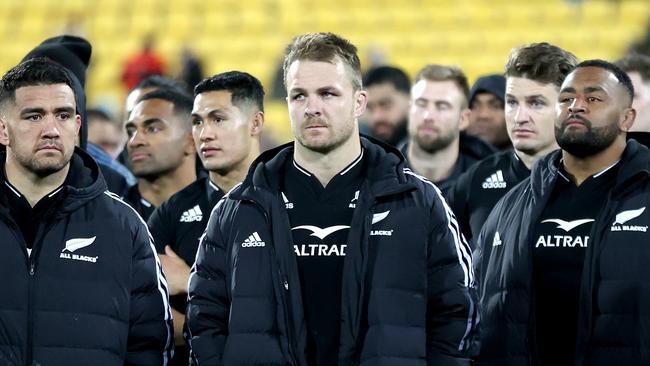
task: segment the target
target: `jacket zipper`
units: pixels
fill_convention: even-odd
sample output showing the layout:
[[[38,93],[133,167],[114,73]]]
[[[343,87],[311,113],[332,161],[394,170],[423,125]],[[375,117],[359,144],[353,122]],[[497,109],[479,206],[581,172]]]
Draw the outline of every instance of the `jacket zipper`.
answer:
[[[281,288],[280,297],[285,314],[284,319],[285,327],[287,330],[287,338],[289,356],[293,365],[298,366],[299,364],[295,358],[296,353],[294,348],[295,336],[289,321],[289,307],[287,298],[289,290],[288,278],[283,273],[279,261],[275,247],[275,242],[270,246],[274,259],[276,260],[277,270]],[[255,201],[249,199],[249,201],[259,208],[264,215],[267,225],[271,228],[270,233],[274,232],[267,213],[262,205]]]
[[[34,330],[33,317],[34,319],[34,290],[36,258],[46,232],[52,227],[55,219],[53,218],[46,222],[44,226],[39,226],[33,243],[32,250],[28,257],[28,271],[29,275],[28,282],[28,297],[27,344],[27,366],[31,366],[33,364]],[[51,217],[53,210],[51,208],[46,212],[45,217]]]
[[[27,354],[26,365],[28,366],[32,365],[33,361],[33,326],[34,328],[33,322],[34,312],[33,301],[34,293],[33,295],[34,287],[35,264],[34,262],[31,253],[28,260],[29,273],[28,284],[28,307],[27,330]]]

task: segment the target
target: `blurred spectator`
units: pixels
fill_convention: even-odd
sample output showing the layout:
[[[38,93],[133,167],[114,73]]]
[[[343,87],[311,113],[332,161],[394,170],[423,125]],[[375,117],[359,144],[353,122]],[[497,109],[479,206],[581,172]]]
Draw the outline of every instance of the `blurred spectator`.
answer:
[[[494,74],[481,77],[475,82],[470,91],[469,103],[470,109],[469,122],[468,126],[464,129],[466,133],[480,138],[501,150],[507,150],[513,148],[507,133],[504,110],[505,78],[501,75]]]
[[[90,108],[87,110],[88,130],[88,142],[94,144],[99,147],[113,159],[117,157],[122,149],[124,141],[123,135],[120,128],[108,113],[101,109]]]
[[[136,184],[136,179],[127,167],[114,160],[122,148],[124,140],[122,136],[121,130],[107,113],[99,109],[91,108],[87,110],[88,127],[88,142],[85,150],[94,158],[102,170],[108,167],[118,173],[123,177],[124,181],[112,174],[105,176],[110,190],[119,195],[125,194],[129,187]]]
[[[636,111],[636,117],[630,131],[650,132],[650,57],[645,55],[635,54],[629,54],[615,63],[628,74],[632,82],[634,89],[634,97],[632,106]]]
[[[203,68],[200,60],[191,48],[187,47],[184,47],[181,53],[181,63],[182,67],[179,78],[185,85],[188,93],[193,95],[195,86],[203,79]]]
[[[128,59],[125,64],[122,72],[121,79],[123,84],[127,90],[131,90],[144,79],[153,75],[162,75],[164,72],[164,62],[161,56],[154,53],[153,49],[154,41],[152,36],[149,36],[144,39],[142,50],[137,54]]]
[[[460,69],[452,66],[428,65],[418,73],[411,91],[411,105],[408,124],[409,142],[401,149],[413,171],[433,181],[442,191],[446,195],[455,179],[473,164],[496,151],[494,147],[475,137],[460,133],[459,125],[469,117],[468,100],[469,89],[466,77]]]
[[[365,116],[369,129],[369,134],[374,137],[394,146],[397,146],[405,142],[407,135],[407,123],[409,107],[410,80],[406,73],[398,68],[390,66],[381,66],[368,70],[363,77],[363,85],[368,93],[368,99]]]
[[[170,89],[180,93],[187,93],[186,88],[183,84],[173,79],[158,75],[152,75],[142,80],[134,87],[130,91],[125,101],[125,108],[124,106],[125,115],[124,119],[126,120],[133,109],[137,101],[144,95],[150,92],[161,88]]]

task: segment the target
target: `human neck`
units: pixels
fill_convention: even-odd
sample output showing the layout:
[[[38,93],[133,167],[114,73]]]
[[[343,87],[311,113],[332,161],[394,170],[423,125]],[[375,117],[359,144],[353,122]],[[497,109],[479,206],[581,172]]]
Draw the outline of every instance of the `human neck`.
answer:
[[[237,166],[225,172],[213,171],[209,171],[209,179],[214,183],[225,193],[229,192],[233,187],[244,180],[250,166],[260,152],[259,143],[256,143],[251,149],[246,159],[237,164]]]
[[[26,169],[11,159],[7,159],[5,167],[5,173],[7,181],[19,191],[27,200],[32,208],[46,195],[50,193],[63,184],[67,176],[70,167],[69,163],[62,169],[45,177],[41,177]]]
[[[326,153],[320,153],[309,149],[303,146],[299,142],[294,142],[294,158],[297,163],[315,176],[324,187],[328,184],[331,179],[359,156],[361,152],[361,144],[358,134],[353,134],[346,142],[333,150]]]
[[[184,163],[174,170],[153,179],[138,178],[138,190],[143,198],[157,207],[174,194],[196,180],[196,173],[194,160],[188,159]]]
[[[577,186],[581,185],[586,179],[608,167],[616,163],[621,158],[626,146],[625,138],[619,136],[614,143],[604,150],[592,156],[584,158],[579,158],[570,154],[566,151],[562,150],[563,163],[565,170],[573,181]]]
[[[457,138],[445,148],[431,153],[422,149],[414,139],[410,140],[407,153],[409,164],[415,172],[434,182],[439,182],[450,177],[452,173],[459,156],[459,139]]]
[[[554,142],[553,144],[546,148],[531,154],[526,153],[520,150],[515,149],[515,153],[526,167],[530,170],[535,161],[545,156],[549,153],[559,148],[559,146]]]

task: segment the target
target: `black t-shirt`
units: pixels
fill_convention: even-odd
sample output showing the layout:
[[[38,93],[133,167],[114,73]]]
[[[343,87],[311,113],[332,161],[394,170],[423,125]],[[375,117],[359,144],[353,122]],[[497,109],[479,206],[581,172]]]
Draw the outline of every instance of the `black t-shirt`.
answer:
[[[224,195],[223,191],[206,177],[197,180],[173,195],[154,210],[148,221],[148,225],[154,240],[158,252],[163,254],[165,245],[169,245],[189,266],[193,265],[198,247],[199,240],[206,227],[209,216],[214,206]]]
[[[187,186],[173,195],[154,210],[148,220],[148,226],[153,237],[156,248],[159,253],[164,253],[164,247],[167,245],[190,266],[194,264],[196,253],[198,249],[199,241],[207,225],[208,220],[213,208],[224,195],[223,191],[219,188],[206,177],[202,177]],[[187,294],[170,295],[170,305],[180,313],[185,314],[187,305]],[[188,365],[189,351],[187,347],[176,345],[176,352],[172,361],[172,365]]]
[[[579,307],[579,296],[583,265],[593,223],[599,215],[607,196],[615,183],[618,165],[614,165],[587,179],[578,187],[569,179],[562,167],[548,202],[533,230],[533,279],[535,296],[536,338],[540,364],[552,366],[573,365],[574,361]]]
[[[138,187],[138,183],[129,188],[123,198],[125,202],[132,206],[140,215],[143,219],[143,220],[147,221],[155,209],[156,207],[141,196]]]
[[[474,242],[487,218],[495,205],[507,192],[530,175],[530,171],[519,158],[514,151],[505,151],[493,155],[474,165],[457,179],[447,198],[450,205],[460,223],[463,233],[470,243]]]
[[[64,184],[45,196],[32,208],[25,197],[12,185],[7,180],[2,170],[3,182],[0,186],[6,198],[10,214],[22,233],[28,252],[32,250],[39,226],[49,217],[51,217],[52,213],[63,200],[65,193],[65,185],[69,179],[69,174]]]
[[[308,333],[307,356],[310,365],[337,365],[340,333],[342,275],[344,259],[347,247],[349,228],[366,168],[362,150],[361,155],[332,179],[325,187],[310,173],[292,160],[286,162],[284,179],[282,187],[282,195],[292,228],[292,237],[299,270],[303,303]]]

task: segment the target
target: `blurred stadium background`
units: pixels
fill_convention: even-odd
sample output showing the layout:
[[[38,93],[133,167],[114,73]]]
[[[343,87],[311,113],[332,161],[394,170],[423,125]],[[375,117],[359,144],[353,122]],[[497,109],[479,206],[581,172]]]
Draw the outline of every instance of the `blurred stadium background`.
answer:
[[[426,63],[456,64],[463,68],[471,82],[482,74],[500,72],[511,48],[524,43],[547,41],[571,51],[581,59],[592,58],[615,59],[621,57],[633,43],[646,42],[650,0],[543,0],[539,1],[499,0],[333,0],[327,1],[301,0],[1,0],[0,5],[0,33],[4,55],[0,60],[3,73],[21,60],[26,53],[46,38],[68,31],[89,39],[93,46],[93,54],[87,82],[88,105],[102,105],[119,117],[126,92],[119,79],[125,60],[140,50],[144,39],[151,34],[155,39],[155,51],[165,59],[170,76],[179,72],[181,51],[185,46],[193,49],[202,62],[205,75],[236,69],[249,72],[262,80],[269,95],[284,48],[294,35],[307,32],[330,31],[343,35],[359,47],[364,67],[380,63],[389,63],[402,67],[413,76]],[[290,140],[290,132],[286,106],[282,100],[268,100],[267,107],[267,122],[273,135],[280,141]]]

